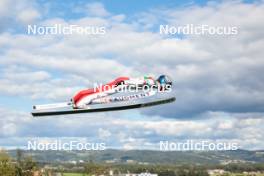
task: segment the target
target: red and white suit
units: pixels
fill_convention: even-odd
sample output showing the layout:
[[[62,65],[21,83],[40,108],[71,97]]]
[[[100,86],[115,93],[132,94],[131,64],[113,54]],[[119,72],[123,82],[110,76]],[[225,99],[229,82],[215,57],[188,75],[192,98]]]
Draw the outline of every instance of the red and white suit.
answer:
[[[139,86],[146,85],[154,85],[158,83],[151,77],[144,76],[146,77],[138,78],[120,77],[111,82],[104,85],[99,89],[92,88],[90,89],[82,90],[75,95],[72,99],[73,103],[75,108],[84,108],[88,105],[92,103],[92,101],[97,99],[100,98],[105,97],[112,94],[116,93],[116,90],[119,89],[119,86],[124,85],[126,86],[131,85]]]

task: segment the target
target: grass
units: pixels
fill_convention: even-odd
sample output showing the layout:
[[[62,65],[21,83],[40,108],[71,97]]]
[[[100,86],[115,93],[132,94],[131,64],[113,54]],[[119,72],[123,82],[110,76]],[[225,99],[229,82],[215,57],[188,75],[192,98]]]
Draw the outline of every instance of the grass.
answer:
[[[63,173],[63,176],[89,176],[87,174],[77,173]]]
[[[248,175],[252,176],[252,174],[248,174],[238,173],[231,173],[231,176],[250,176]],[[255,174],[255,176],[264,176],[264,174],[262,173],[257,173],[259,174]]]
[[[253,176],[252,174],[236,173],[231,173],[227,176]],[[258,173],[254,175],[255,176],[264,176],[264,173]],[[220,175],[222,174],[215,174],[212,176],[225,176],[225,174]]]

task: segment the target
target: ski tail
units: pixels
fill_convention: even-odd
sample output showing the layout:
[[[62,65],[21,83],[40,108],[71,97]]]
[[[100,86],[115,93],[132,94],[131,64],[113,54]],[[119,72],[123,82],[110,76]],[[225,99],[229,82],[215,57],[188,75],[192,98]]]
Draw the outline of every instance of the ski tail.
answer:
[[[46,104],[40,105],[34,105],[33,108],[35,110],[42,110],[53,109],[62,108],[71,107],[72,105],[72,103],[70,102],[63,102],[61,103]]]

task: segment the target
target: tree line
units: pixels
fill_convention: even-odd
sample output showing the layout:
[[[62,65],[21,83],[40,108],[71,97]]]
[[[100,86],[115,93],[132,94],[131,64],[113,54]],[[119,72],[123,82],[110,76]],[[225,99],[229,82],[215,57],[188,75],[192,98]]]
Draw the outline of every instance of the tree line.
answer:
[[[83,163],[72,164],[68,163],[56,163],[61,167],[56,167],[56,164],[48,164],[54,166],[55,166],[53,172],[57,172],[61,173],[68,172],[74,172],[91,175],[97,175],[108,174],[111,169],[114,174],[125,173],[139,173],[148,172],[157,174],[160,176],[208,176],[207,169],[222,169],[231,173],[237,173],[259,171],[264,172],[264,163],[239,163],[223,165],[194,165],[188,164],[184,165],[170,164],[151,164],[147,165],[133,164],[116,164],[96,163],[91,160]],[[24,155],[22,150],[17,150],[15,159],[10,157],[5,151],[0,151],[0,176],[33,176],[34,171],[39,171],[44,165],[49,163],[37,163],[32,157]]]
[[[17,150],[17,156],[16,160],[11,159],[11,157],[4,151],[0,151],[0,176],[33,176],[35,170],[38,170],[37,164],[32,158],[32,157],[27,156],[23,156],[23,154],[21,150]]]

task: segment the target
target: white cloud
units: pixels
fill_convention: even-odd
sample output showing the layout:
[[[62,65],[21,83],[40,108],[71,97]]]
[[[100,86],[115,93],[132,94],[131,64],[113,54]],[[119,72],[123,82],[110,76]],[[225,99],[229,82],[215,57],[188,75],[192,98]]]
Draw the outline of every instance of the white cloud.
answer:
[[[3,25],[0,29],[3,27],[12,31],[16,26],[13,24],[20,25],[24,25],[33,22],[41,17],[41,15],[37,8],[37,5],[35,1],[33,0],[4,0],[0,2],[0,24]]]
[[[107,115],[103,113],[91,114],[83,114],[72,117],[71,115],[67,116],[33,118],[29,113],[0,109],[1,116],[0,117],[0,146],[14,146],[18,145],[25,146],[28,140],[33,140],[37,138],[40,140],[50,140],[54,141],[59,139],[65,141],[74,139],[79,140],[93,142],[105,142],[110,147],[128,149],[158,149],[159,140],[167,140],[173,142],[177,142],[189,140],[199,141],[204,140],[215,142],[224,141],[228,143],[236,142],[244,149],[260,149],[264,147],[263,138],[263,114],[255,118],[256,114],[248,114],[248,119],[239,119],[240,114],[229,114],[221,112],[216,112],[207,114],[208,120],[165,120],[161,118],[154,120],[145,116],[140,116],[141,121],[132,120],[123,116],[119,113],[112,113]],[[14,139],[19,137],[19,141]]]
[[[23,10],[22,13],[21,11],[17,17],[18,20],[25,24],[29,24],[31,23],[38,18],[40,18],[40,15],[38,11],[34,9],[25,9],[27,10]]]
[[[2,16],[2,17],[7,15],[9,11],[8,6],[9,8],[12,4],[12,1],[8,0],[2,0],[0,3],[0,16]]]
[[[109,130],[105,130],[101,128],[99,128],[98,133],[99,140],[100,139],[106,139],[110,137],[111,136],[111,132]]]
[[[101,16],[103,17],[108,16],[111,14],[105,9],[103,4],[98,2],[93,2],[95,3],[90,3],[86,4],[86,8],[87,14],[94,16]]]
[[[13,123],[7,123],[9,124],[5,124],[3,125],[1,131],[3,132],[1,132],[3,136],[11,136],[16,134],[16,130],[17,126]]]
[[[30,82],[39,81],[43,81],[47,80],[51,78],[51,76],[48,72],[44,71],[39,71],[23,70],[23,68],[15,66],[12,66],[5,69],[3,69],[1,76],[10,81],[15,81],[20,83],[23,82]]]

